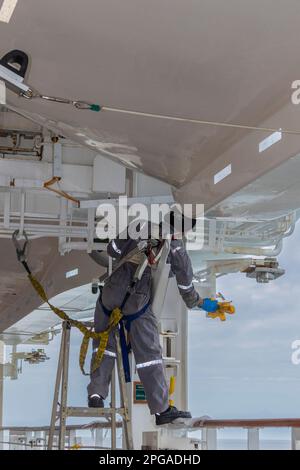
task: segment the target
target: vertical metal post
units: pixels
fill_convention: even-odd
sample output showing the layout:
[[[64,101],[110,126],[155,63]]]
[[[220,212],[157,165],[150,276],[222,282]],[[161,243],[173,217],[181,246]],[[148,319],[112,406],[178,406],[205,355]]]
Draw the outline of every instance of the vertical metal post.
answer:
[[[87,252],[90,253],[92,252],[92,248],[94,240],[95,224],[95,209],[93,208],[89,208],[88,211],[88,221],[87,223],[88,235],[87,239],[88,243]]]
[[[123,431],[125,439],[126,447],[127,450],[133,450],[134,446],[133,445],[132,430],[131,421],[128,410],[128,400],[126,390],[126,385],[125,378],[122,361],[122,355],[120,341],[120,337],[118,329],[116,327],[114,334],[115,338],[117,359],[116,358],[117,363],[118,377],[119,381],[120,391],[121,406],[124,410],[123,421]]]
[[[11,201],[11,194],[10,192],[6,192],[5,194],[4,205],[4,217],[3,224],[5,229],[9,229],[10,225],[10,219]]]
[[[24,191],[25,190],[22,190],[21,194],[21,198],[20,217],[20,224],[19,235],[22,236],[24,232],[25,217],[26,201],[26,195]]]
[[[18,377],[18,361],[16,358],[17,349],[17,345],[15,344],[14,343],[12,347],[11,358],[12,358],[11,360],[12,368],[11,379],[16,380]]]
[[[0,104],[4,104],[5,106],[6,102],[6,85],[4,81],[2,80],[0,80]]]
[[[62,332],[60,350],[59,354],[55,385],[53,402],[52,407],[51,419],[49,432],[47,449],[52,451],[55,431],[55,426],[57,417],[58,403],[59,394],[61,382],[62,373],[63,355],[65,340],[65,330],[63,327]]]
[[[294,450],[300,450],[300,428],[292,428],[291,433],[291,449]]]
[[[3,341],[0,341],[0,428],[2,428],[3,424],[3,402],[4,382],[4,376],[5,350],[5,346]],[[4,441],[4,433],[1,429],[0,432],[0,450],[3,450],[3,446],[2,442]]]
[[[66,227],[67,221],[67,200],[63,198],[60,198],[60,220],[59,222],[61,234],[59,238],[59,248],[60,254],[64,254],[64,252],[66,241],[66,235],[67,231]]]
[[[32,450],[33,444],[33,432],[31,431],[27,431],[25,432],[26,438],[25,444],[27,444],[27,446],[24,446],[24,450],[26,450],[26,448]]]
[[[37,448],[40,450],[46,450],[46,432],[44,431],[37,431],[36,434],[37,439],[36,440],[37,444]]]
[[[52,150],[53,148],[53,167],[52,165],[53,173],[53,177],[56,177],[61,178],[62,176],[62,145],[58,142],[54,140],[52,146],[53,144]]]
[[[217,450],[217,429],[215,428],[203,428],[202,431],[202,450]]]
[[[259,428],[249,428],[248,431],[248,450],[259,450],[260,446],[259,439]]]
[[[42,431],[38,431],[34,430],[33,433],[32,439],[33,443],[33,447],[32,450],[38,451],[36,450],[41,450],[41,449],[44,444],[44,442],[42,438]]]
[[[208,428],[207,431],[207,442],[208,450],[217,450],[217,429],[215,428]]]
[[[104,445],[103,442],[103,429],[98,427],[97,426],[94,430],[94,443],[95,447],[99,447]]]
[[[111,389],[111,406],[112,410],[111,417],[111,450],[116,449],[116,411],[115,413],[116,405],[116,384],[115,369],[115,365],[112,372]]]
[[[67,402],[68,380],[69,359],[70,339],[70,332],[71,326],[66,320],[63,324],[63,328],[65,331],[65,341],[63,353],[62,377],[61,394],[60,417],[60,422],[59,441],[58,446],[60,450],[64,450],[65,446],[66,421],[67,417]]]
[[[69,445],[70,449],[71,447],[76,445],[77,443],[76,429],[70,429],[69,434]]]
[[[209,238],[208,242],[210,250],[214,251],[216,249],[217,231],[217,222],[215,219],[211,219],[210,221],[209,219]]]

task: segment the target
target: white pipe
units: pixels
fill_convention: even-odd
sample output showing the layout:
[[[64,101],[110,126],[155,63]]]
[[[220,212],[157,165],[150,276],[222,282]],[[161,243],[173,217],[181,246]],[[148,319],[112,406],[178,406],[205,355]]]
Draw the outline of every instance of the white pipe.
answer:
[[[22,191],[21,195],[21,199],[20,216],[20,223],[19,232],[19,236],[23,236],[24,230],[24,222],[25,216],[24,218],[25,212],[25,192]]]
[[[235,247],[225,247],[224,250],[225,253],[238,254],[248,255],[261,256],[271,257],[278,256],[280,253],[282,249],[282,238],[273,249],[271,249],[244,247],[239,246]]]

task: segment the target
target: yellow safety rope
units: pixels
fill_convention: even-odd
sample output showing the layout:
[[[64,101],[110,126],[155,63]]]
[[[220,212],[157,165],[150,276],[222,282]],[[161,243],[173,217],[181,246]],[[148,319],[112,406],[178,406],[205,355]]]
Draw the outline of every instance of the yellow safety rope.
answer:
[[[175,392],[176,380],[175,376],[171,376],[170,378],[169,393],[169,404],[170,406],[174,406],[175,402],[174,401],[173,396]]]
[[[69,450],[80,450],[82,447],[83,446],[77,443],[76,443],[70,447]]]
[[[84,375],[90,375],[84,372],[84,366],[88,348],[90,339],[99,340],[99,345],[98,347],[92,363],[91,372],[94,372],[99,366],[102,360],[107,344],[110,333],[118,324],[122,318],[122,314],[120,308],[115,308],[109,318],[109,323],[107,329],[102,332],[97,333],[88,328],[80,321],[72,319],[61,309],[52,305],[49,301],[44,289],[40,283],[32,274],[28,274],[28,277],[34,289],[40,297],[61,320],[69,322],[71,326],[75,327],[82,332],[83,338],[80,349],[79,360],[80,369]]]

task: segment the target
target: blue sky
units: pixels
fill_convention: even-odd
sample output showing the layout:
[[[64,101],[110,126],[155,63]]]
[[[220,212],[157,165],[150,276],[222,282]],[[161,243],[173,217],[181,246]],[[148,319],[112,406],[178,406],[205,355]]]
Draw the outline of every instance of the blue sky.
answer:
[[[296,366],[291,363],[291,345],[294,340],[300,339],[300,308],[298,303],[300,296],[300,252],[298,245],[300,238],[300,225],[298,225],[293,236],[284,241],[284,248],[280,258],[280,265],[286,269],[285,276],[267,285],[261,285],[241,274],[233,274],[221,278],[218,283],[218,290],[235,302],[237,313],[225,323],[205,318],[205,314],[199,310],[189,313],[189,389],[190,409],[194,416],[208,415],[218,418],[300,417],[300,365]],[[36,365],[23,364],[23,372],[16,381],[5,380],[5,406],[4,421],[6,425],[36,425],[49,423],[60,337],[56,337],[45,349],[50,358],[47,363]],[[78,351],[81,338],[79,333],[73,332],[72,348],[75,360],[71,361],[70,378],[70,403],[80,406],[86,403],[86,389],[87,379],[82,376],[77,363]],[[31,346],[25,346],[23,350],[31,350]]]
[[[283,251],[279,258],[280,265],[287,270],[285,275],[272,283],[261,285],[241,274],[232,274],[219,279],[218,288],[226,298],[234,301],[237,313],[224,323],[206,318],[196,311],[190,313],[190,337],[189,346],[190,382],[190,406],[195,415],[207,414],[218,418],[299,417],[300,375],[300,365],[296,366],[291,361],[291,345],[294,340],[300,339],[300,308],[299,304],[300,282],[300,251],[298,247],[300,239],[300,225],[298,225],[292,237],[285,239]]]

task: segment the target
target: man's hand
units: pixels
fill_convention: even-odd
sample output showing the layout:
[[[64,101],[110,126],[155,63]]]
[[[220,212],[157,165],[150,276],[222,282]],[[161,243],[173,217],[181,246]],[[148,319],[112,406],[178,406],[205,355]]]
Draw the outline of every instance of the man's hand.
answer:
[[[198,305],[199,307],[207,312],[212,313],[216,312],[218,309],[218,301],[207,298],[204,298],[203,300],[202,298]]]

